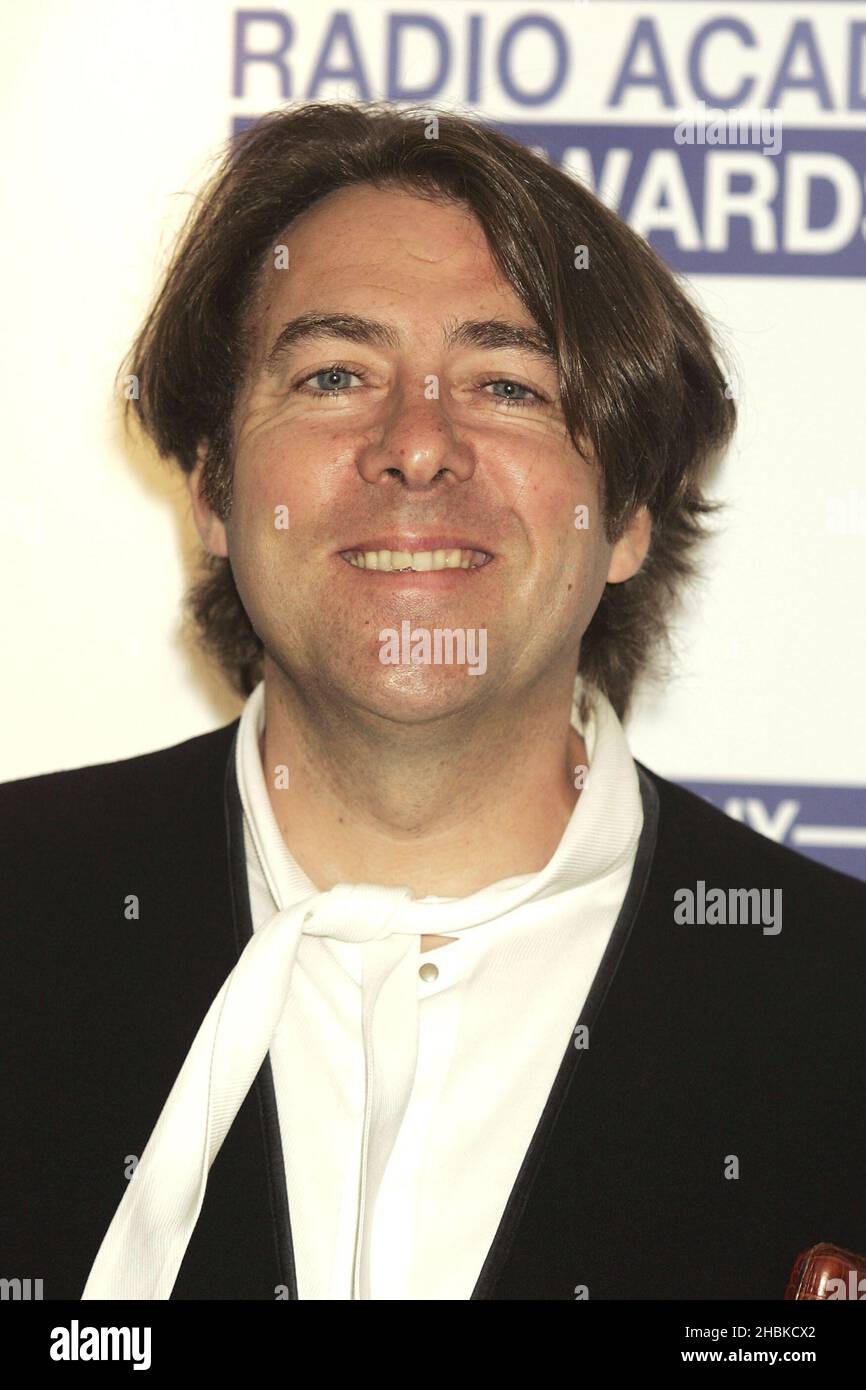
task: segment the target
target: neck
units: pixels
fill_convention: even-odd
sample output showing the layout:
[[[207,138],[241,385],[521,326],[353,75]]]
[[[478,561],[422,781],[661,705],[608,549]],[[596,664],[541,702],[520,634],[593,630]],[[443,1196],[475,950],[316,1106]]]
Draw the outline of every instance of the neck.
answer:
[[[573,672],[555,690],[508,702],[507,710],[479,717],[451,716],[422,725],[348,717],[345,706],[329,708],[318,691],[314,708],[266,659],[265,690],[265,730],[259,744],[267,791],[282,837],[296,861],[320,892],[344,882],[408,887],[415,896],[463,897],[505,877],[536,872],[546,865],[558,845],[580,792],[574,789],[574,767],[588,763],[584,740],[570,725]],[[275,769],[288,766],[288,787],[283,787]]]

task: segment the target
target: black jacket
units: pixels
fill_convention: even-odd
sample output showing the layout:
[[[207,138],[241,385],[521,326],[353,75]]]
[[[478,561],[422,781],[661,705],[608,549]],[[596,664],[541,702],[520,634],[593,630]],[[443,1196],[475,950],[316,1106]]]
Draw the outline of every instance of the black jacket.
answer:
[[[582,1285],[591,1299],[782,1298],[794,1256],[821,1240],[866,1253],[866,885],[776,845],[638,763],[646,821],[628,894],[579,1021],[590,1027],[587,1049],[563,1037],[563,1061],[472,1295],[474,1299],[571,1299]],[[251,932],[239,798],[234,773],[235,721],[222,729],[142,757],[12,781],[0,786],[3,879],[0,903],[0,1278],[42,1279],[45,1299],[79,1299],[96,1253],[125,1188],[124,1164],[141,1154],[200,1023]],[[296,1298],[290,1223],[270,1062],[266,1059],[211,1169],[204,1205],[173,1292],[173,1299],[274,1299],[282,1285]],[[774,936],[757,925],[677,925],[674,894],[700,881],[710,887],[782,889],[783,926]],[[138,920],[125,915],[130,894],[139,898]]]

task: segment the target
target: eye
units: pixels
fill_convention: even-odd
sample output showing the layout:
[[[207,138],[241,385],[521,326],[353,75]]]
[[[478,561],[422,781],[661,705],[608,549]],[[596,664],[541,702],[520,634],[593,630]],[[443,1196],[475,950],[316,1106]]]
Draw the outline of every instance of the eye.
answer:
[[[351,371],[340,364],[333,364],[328,367],[314,372],[296,384],[296,389],[300,389],[310,382],[315,383],[315,388],[307,394],[320,397],[338,395],[348,389],[347,377],[361,381],[360,374]]]
[[[490,379],[481,383],[482,389],[489,387],[501,387],[505,390],[492,392],[498,400],[503,401],[510,408],[528,406],[534,403],[545,403],[546,398],[536,391],[512,379]]]

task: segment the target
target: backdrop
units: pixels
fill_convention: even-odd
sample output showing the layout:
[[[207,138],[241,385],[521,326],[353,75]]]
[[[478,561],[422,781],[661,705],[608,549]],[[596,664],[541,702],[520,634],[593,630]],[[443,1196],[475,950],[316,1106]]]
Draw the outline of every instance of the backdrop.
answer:
[[[866,389],[866,6],[856,3],[657,0],[452,0],[240,7],[217,0],[33,0],[3,9],[1,57],[4,116],[2,369],[5,497],[0,517],[4,587],[2,780],[152,751],[229,722],[241,703],[180,638],[180,601],[199,547],[180,475],[124,439],[112,380],[171,248],[175,233],[225,137],[281,102],[334,98],[431,102],[482,113],[580,175],[683,273],[732,354],[741,424],[714,491],[727,505],[722,535],[706,549],[705,574],[676,629],[676,674],[664,690],[646,689],[626,727],[635,755],[662,775],[683,782],[775,839],[866,879],[866,780],[864,592],[866,493],[862,462]]]

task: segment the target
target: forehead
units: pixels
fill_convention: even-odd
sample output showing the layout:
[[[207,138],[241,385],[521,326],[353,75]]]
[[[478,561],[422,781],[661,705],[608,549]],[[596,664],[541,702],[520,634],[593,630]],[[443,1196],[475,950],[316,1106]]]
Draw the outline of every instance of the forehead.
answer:
[[[460,304],[476,318],[506,311],[510,319],[531,322],[517,296],[495,262],[482,227],[467,207],[401,190],[363,185],[330,193],[295,220],[279,238],[289,251],[281,269],[269,262],[262,282],[260,322],[268,333],[278,322],[313,307],[348,312],[376,312],[378,317],[404,318],[417,329],[417,311],[424,308],[434,320],[452,315]]]

